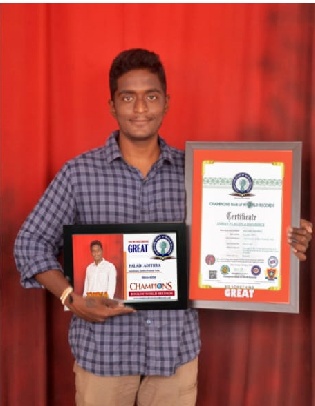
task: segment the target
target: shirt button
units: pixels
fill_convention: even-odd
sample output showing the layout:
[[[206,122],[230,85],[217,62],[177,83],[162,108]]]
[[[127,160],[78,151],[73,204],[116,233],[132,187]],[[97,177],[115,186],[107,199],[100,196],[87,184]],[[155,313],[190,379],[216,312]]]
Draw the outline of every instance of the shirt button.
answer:
[[[149,326],[151,324],[151,320],[149,319],[147,319],[146,322]]]

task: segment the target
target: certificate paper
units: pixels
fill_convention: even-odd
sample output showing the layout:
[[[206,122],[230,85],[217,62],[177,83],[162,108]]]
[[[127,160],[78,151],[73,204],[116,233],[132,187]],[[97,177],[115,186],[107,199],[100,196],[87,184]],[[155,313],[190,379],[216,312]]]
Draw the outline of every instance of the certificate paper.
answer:
[[[178,222],[168,223],[105,224],[77,225],[64,225],[64,272],[77,294],[85,296],[98,296],[118,300],[136,309],[150,310],[161,309],[186,309],[188,305],[188,285],[186,252],[187,254],[186,235],[186,224]]]
[[[176,233],[169,233],[167,234],[146,234],[144,239],[142,235],[136,234],[128,234],[123,236],[124,242],[124,257],[125,287],[123,300],[131,304],[136,302],[143,301],[171,300],[175,301],[178,299],[177,282],[177,268],[176,247]]]
[[[251,144],[237,143],[235,150],[218,149],[223,143],[216,143],[217,149],[206,148],[200,146],[188,152],[186,167],[194,173],[187,181],[188,191],[191,198],[189,209],[190,233],[190,297],[195,307],[210,307],[235,309],[297,312],[298,263],[292,256],[286,237],[286,228],[299,218],[299,184],[295,178],[298,171],[292,149],[285,150],[285,146],[281,144],[281,150],[273,143],[266,148],[266,143]]]
[[[271,163],[249,163],[209,162],[205,161],[203,165],[202,198],[201,258],[206,259],[201,264],[200,286],[229,289],[233,286],[247,287],[241,294],[254,296],[255,290],[281,289],[281,235],[283,166]],[[231,184],[236,189],[231,192]]]

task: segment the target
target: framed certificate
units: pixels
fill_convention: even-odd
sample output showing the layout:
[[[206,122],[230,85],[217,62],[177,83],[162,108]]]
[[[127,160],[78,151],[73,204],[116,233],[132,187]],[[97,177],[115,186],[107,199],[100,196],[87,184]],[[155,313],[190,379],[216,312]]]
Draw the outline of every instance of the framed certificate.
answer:
[[[186,248],[186,225],[182,223],[168,223],[114,224],[80,225],[64,225],[64,265],[65,275],[73,286],[76,293],[86,296],[102,296],[119,300],[136,309],[186,309],[188,302]]]
[[[186,168],[187,218],[190,251],[189,296],[193,307],[298,313],[299,309],[299,261],[294,255],[287,241],[286,230],[289,225],[300,226],[300,212],[301,142],[257,142],[253,143],[241,142],[228,143],[222,142],[186,142]]]

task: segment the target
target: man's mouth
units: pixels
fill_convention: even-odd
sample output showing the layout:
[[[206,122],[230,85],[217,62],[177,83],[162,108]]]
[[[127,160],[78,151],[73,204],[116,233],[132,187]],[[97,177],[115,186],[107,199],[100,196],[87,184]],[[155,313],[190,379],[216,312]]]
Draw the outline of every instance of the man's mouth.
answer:
[[[153,120],[150,118],[136,118],[134,119],[130,119],[130,123],[131,122],[135,124],[139,124],[140,125],[145,124]]]

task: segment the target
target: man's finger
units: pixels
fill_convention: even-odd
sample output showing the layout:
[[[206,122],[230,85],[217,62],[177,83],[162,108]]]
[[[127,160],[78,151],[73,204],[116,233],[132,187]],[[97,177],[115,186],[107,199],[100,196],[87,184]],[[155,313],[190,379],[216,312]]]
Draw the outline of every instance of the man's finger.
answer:
[[[100,300],[102,305],[103,305],[110,308],[114,308],[118,307],[120,308],[124,306],[123,302],[115,299],[101,298]]]
[[[304,219],[301,219],[300,224],[301,228],[303,228],[308,231],[308,232],[312,234],[312,231],[313,227],[312,223]]]

